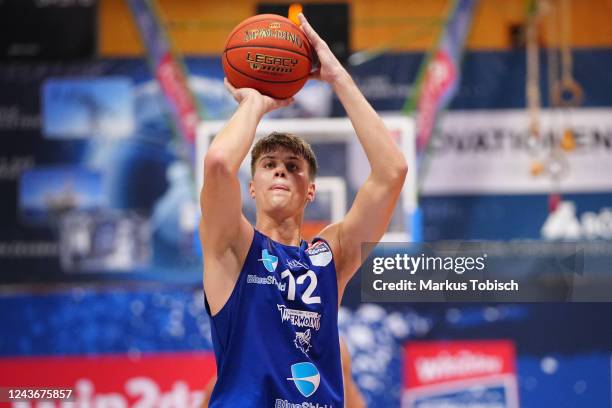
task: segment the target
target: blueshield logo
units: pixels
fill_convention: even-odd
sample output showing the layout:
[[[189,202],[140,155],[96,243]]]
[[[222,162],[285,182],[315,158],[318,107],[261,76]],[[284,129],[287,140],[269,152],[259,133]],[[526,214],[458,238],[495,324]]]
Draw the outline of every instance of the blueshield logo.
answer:
[[[267,249],[263,249],[265,250],[262,250],[261,259],[258,260],[263,262],[263,264],[266,269],[270,272],[274,272],[277,266],[278,262],[278,257],[275,256],[271,254],[269,254]]]
[[[299,391],[304,397],[308,397],[315,393],[318,388],[320,381],[320,376],[318,370],[315,365],[309,362],[295,363],[291,367],[292,378],[287,378],[287,380],[293,381]]]

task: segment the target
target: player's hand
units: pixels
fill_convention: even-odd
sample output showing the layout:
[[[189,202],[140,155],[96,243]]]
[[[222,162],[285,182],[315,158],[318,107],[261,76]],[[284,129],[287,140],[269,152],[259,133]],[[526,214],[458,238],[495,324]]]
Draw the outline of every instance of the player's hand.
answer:
[[[254,88],[236,88],[230,84],[226,77],[224,79],[224,84],[230,93],[239,104],[248,99],[255,101],[262,111],[262,115],[276,109],[282,108],[287,106],[294,102],[294,98],[282,99],[283,100],[273,98],[262,94]]]
[[[314,79],[319,79],[332,84],[347,74],[346,70],[333,54],[327,44],[316,32],[308,22],[304,15],[301,12],[298,16],[301,24],[300,27],[305,34],[315,51],[319,60],[320,67],[311,73],[310,77]]]

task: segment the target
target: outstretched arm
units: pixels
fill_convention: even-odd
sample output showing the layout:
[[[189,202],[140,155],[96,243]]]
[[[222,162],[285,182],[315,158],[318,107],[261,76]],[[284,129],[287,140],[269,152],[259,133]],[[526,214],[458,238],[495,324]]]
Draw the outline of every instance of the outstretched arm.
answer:
[[[274,109],[288,105],[292,100],[279,101],[262,95],[256,90],[247,88],[235,89],[226,80],[226,86],[238,102],[239,107],[226,125],[213,140],[206,154],[204,162],[204,182],[200,198],[202,217],[200,228],[200,236],[203,247],[205,265],[204,282],[205,293],[213,314],[220,310],[232,291],[252,238],[253,230],[242,213],[242,207],[238,171],[254,140],[256,128],[264,114]]]
[[[316,52],[320,62],[320,68],[312,76],[330,83],[346,111],[358,138],[365,152],[371,168],[371,173],[358,192],[352,206],[343,220],[326,228],[321,234],[335,247],[336,264],[340,288],[344,288],[361,263],[361,242],[378,242],[386,230],[403,185],[407,171],[406,160],[386,128],[382,120],[367,101],[348,73],[335,57],[324,40],[320,38],[304,17],[300,15],[301,26]]]

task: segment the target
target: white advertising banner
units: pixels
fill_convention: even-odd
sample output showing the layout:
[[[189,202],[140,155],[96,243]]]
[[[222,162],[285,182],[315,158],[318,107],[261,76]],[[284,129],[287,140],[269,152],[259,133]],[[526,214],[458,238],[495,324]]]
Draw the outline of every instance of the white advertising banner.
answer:
[[[561,150],[563,173],[557,185],[560,192],[595,192],[612,191],[612,109],[576,109],[555,111],[543,110],[541,117],[541,131],[537,148],[528,146],[528,116],[525,110],[448,111],[441,119],[439,131],[434,140],[426,168],[422,191],[424,195],[477,194],[507,194],[548,193],[555,184],[546,171],[538,176],[531,175],[531,167],[537,160],[546,166],[551,145],[559,146],[566,128],[572,128],[576,148],[570,151]]]

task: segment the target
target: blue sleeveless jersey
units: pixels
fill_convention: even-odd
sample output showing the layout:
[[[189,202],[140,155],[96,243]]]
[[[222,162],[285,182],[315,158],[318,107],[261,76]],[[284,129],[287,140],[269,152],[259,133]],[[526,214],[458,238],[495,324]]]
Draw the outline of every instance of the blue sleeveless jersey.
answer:
[[[217,366],[218,378],[210,400],[209,407],[330,408],[343,408],[343,385],[337,321],[338,295],[336,272],[330,246],[323,240],[316,238],[310,246],[304,241],[297,247],[283,245],[255,230],[253,241],[233,291],[225,305],[211,320],[212,338]]]

